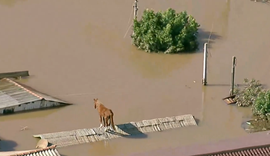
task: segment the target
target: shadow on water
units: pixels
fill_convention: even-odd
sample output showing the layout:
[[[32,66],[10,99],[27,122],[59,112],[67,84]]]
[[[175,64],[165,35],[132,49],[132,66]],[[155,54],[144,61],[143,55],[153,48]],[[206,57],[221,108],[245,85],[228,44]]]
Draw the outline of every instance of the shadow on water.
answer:
[[[200,123],[200,119],[196,118],[195,119],[195,120],[198,126]]]
[[[206,31],[202,29],[199,29],[198,32],[198,42],[200,43],[199,46],[199,51],[196,52],[203,52],[204,43],[208,43],[208,48],[211,48],[211,43],[212,45],[215,41],[216,40],[221,38],[222,37],[213,32]]]
[[[16,146],[19,145],[17,143],[11,140],[5,140],[1,139],[0,144],[0,151],[14,151]]]
[[[129,123],[126,124],[118,125],[118,128],[122,130],[124,132],[128,134],[123,134],[113,131],[109,131],[107,132],[115,135],[118,135],[125,138],[129,138],[138,139],[147,138],[147,135],[143,133],[139,130],[138,129],[138,128],[133,125]]]

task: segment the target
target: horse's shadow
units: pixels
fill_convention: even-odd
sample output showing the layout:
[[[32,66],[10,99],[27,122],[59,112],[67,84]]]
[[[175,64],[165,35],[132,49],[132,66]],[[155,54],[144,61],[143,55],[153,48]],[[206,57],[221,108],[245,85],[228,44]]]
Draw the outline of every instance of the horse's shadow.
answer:
[[[127,134],[123,134],[116,131],[108,130],[106,131],[109,133],[120,136],[126,138],[138,139],[147,138],[147,136],[144,132],[143,134],[139,129],[138,131],[138,128],[133,125],[129,123],[127,123],[125,124],[117,125],[117,127]]]

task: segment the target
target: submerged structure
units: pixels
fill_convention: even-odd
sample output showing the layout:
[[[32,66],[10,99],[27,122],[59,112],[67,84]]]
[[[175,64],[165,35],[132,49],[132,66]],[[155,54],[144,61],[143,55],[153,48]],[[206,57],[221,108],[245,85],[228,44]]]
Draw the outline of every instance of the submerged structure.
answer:
[[[20,112],[24,111],[41,109],[60,106],[69,105],[70,103],[65,102],[56,98],[46,95],[31,88],[24,85],[20,84],[14,80],[7,78],[3,78],[1,79],[0,80],[0,114],[8,114],[16,112]]]
[[[41,149],[38,149],[22,151],[16,151],[4,152],[0,152],[0,155],[3,156],[61,156],[59,152],[57,150],[55,145]]]
[[[101,141],[116,138],[122,137],[131,138],[145,138],[148,136],[144,133],[157,132],[165,130],[183,127],[193,126],[197,126],[196,120],[192,114],[186,114],[188,115],[183,115],[170,117],[160,118],[135,122],[131,122],[123,124],[116,125],[116,131],[109,131],[105,132],[104,128],[79,129],[70,131],[66,131],[53,133],[34,135],[34,137],[48,140],[49,143],[61,147],[79,144],[86,143]]]

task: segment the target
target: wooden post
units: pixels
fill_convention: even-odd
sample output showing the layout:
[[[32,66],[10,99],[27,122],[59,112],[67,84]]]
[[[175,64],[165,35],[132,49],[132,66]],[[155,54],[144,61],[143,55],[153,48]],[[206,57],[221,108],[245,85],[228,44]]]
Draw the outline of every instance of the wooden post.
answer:
[[[204,86],[207,85],[207,43],[205,43],[204,46],[204,55],[203,70],[203,81],[202,81]]]
[[[231,85],[231,89],[230,94],[231,96],[234,95],[234,89],[235,83],[234,85],[235,77],[235,70],[236,62],[236,58],[234,55],[232,58],[232,70],[231,71],[232,75],[232,79],[231,82],[232,80]]]
[[[137,17],[138,9],[138,4],[137,6],[138,0],[135,0],[133,7],[134,15],[134,21]],[[134,31],[133,29],[133,33],[134,35]]]

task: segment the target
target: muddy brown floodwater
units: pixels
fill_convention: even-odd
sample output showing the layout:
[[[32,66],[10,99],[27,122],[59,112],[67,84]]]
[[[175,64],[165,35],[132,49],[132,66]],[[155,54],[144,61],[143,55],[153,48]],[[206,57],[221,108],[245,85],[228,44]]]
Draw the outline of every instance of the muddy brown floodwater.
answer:
[[[199,119],[199,127],[186,128],[147,134],[147,138],[122,138],[108,141],[106,146],[101,142],[68,147],[58,149],[64,155],[78,155],[82,156],[97,155],[111,155],[128,154],[156,149],[207,143],[247,135],[241,127],[241,123],[249,118],[252,113],[247,109],[225,105],[221,99],[229,94],[231,59],[233,55],[237,57],[236,78],[236,83],[241,84],[244,78],[256,78],[266,85],[270,84],[269,59],[270,23],[268,19],[270,12],[270,4],[258,3],[247,0],[184,0],[180,1],[170,0],[157,0],[139,1],[139,17],[144,9],[164,10],[171,7],[179,11],[185,10],[196,18],[201,27],[200,34],[201,49],[192,54],[170,55],[149,54],[137,50],[132,46],[130,36],[124,37],[128,26],[133,0],[116,0],[112,1],[104,0],[82,0],[78,1],[70,0],[0,0],[0,72],[7,72],[25,70],[29,70],[31,76],[22,82],[38,90],[75,104],[64,108],[9,115],[0,117],[0,135],[5,141],[1,143],[2,150],[22,150],[34,148],[38,140],[33,138],[33,134],[62,131],[89,127],[97,127],[99,122],[97,113],[93,106],[93,98],[98,97],[104,104],[115,112],[115,120],[116,124],[125,122],[191,113]],[[209,33],[213,31],[210,38],[208,82],[209,86],[205,87],[201,85],[202,75],[203,43],[208,41]],[[19,131],[23,126],[28,126],[29,130]]]

